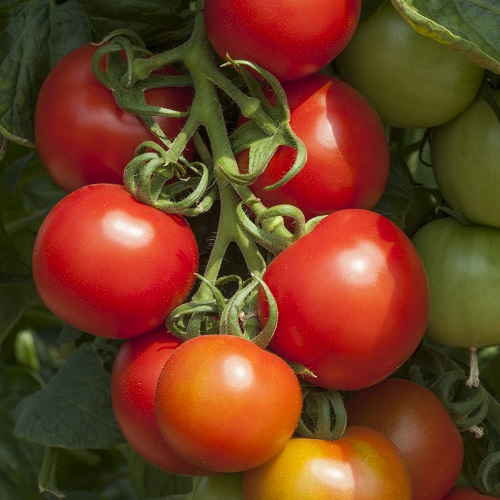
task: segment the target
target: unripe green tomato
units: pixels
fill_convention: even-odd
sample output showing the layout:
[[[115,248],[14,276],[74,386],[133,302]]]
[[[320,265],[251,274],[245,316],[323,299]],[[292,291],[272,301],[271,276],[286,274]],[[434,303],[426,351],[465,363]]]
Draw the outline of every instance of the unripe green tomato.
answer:
[[[192,495],[191,500],[242,500],[242,473],[223,473],[210,476],[204,476],[196,479],[195,485]]]
[[[500,229],[479,225],[466,225],[451,217],[446,217],[429,223],[415,233],[412,240],[423,262],[428,278],[430,293],[430,311],[426,335],[440,344],[458,347],[482,347],[500,344],[500,309],[498,299],[500,295]]]
[[[462,213],[476,223],[500,227],[500,122],[489,104],[479,96],[466,110],[453,120],[433,130],[431,137],[431,160],[437,185],[444,198],[453,209]],[[496,102],[500,104],[500,90],[493,91]]]
[[[360,22],[354,35],[345,49],[336,59],[336,64],[340,77],[356,89],[369,100],[385,124],[399,128],[432,127],[445,123],[455,117],[467,107],[476,96],[484,74],[484,70],[464,56],[429,37],[418,33],[396,10],[388,0],[377,12]]]

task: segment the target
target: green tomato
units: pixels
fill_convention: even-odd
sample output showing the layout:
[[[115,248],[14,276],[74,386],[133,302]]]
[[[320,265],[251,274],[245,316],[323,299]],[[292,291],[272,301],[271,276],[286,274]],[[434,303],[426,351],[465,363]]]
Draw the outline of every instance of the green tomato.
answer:
[[[500,187],[500,122],[490,106],[479,96],[465,111],[453,120],[433,130],[431,137],[431,160],[436,182],[444,198],[453,209],[462,213],[476,223],[500,227],[500,198],[498,194]],[[495,90],[492,94],[500,105],[500,90]]]
[[[415,233],[412,240],[423,262],[428,277],[430,293],[430,311],[427,332],[428,337],[443,345],[459,347],[482,347],[500,344],[500,308],[498,304],[500,293],[500,229],[478,225],[466,225],[451,217],[431,221]]]
[[[192,495],[191,500],[242,500],[242,473],[223,473],[210,476],[204,476],[197,479],[194,488]]]
[[[405,128],[419,127],[424,128],[440,125],[452,119],[466,108],[476,96],[485,70],[460,54],[431,38],[420,34],[396,11],[389,0],[376,13],[360,22],[353,37],[345,49],[336,59],[336,66],[341,78],[355,88],[369,100],[376,110],[384,123],[391,126]]]

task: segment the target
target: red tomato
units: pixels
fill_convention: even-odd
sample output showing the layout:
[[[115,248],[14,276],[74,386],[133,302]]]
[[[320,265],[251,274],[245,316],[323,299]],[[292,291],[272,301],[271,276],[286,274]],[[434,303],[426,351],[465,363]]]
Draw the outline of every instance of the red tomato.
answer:
[[[392,222],[377,213],[360,209],[345,209],[326,216],[315,228],[276,256],[262,277],[278,303],[278,324],[269,348],[287,360],[307,366],[317,377],[308,379],[311,383],[328,388],[342,390],[360,389],[379,382],[397,369],[414,351],[424,335],[429,311],[429,292],[425,271],[417,252],[406,235]],[[258,309],[259,319],[263,325],[268,316],[268,304],[262,288],[259,292]]]
[[[111,395],[114,413],[120,428],[125,438],[135,451],[151,464],[161,469],[174,474],[191,475],[206,475],[211,473],[207,470],[201,469],[181,459],[170,447],[163,438],[156,421],[155,406],[155,401],[158,379],[164,363],[181,342],[162,326],[149,332],[127,340],[120,346],[113,365],[111,381]]]
[[[395,443],[402,453],[412,477],[413,493],[413,500],[441,499],[455,483],[460,474],[464,456],[464,446],[460,433],[440,400],[429,390],[411,381],[402,379],[386,379],[371,387],[354,392],[345,402],[349,424],[366,426],[380,431]]]
[[[119,184],[96,184],[83,187],[65,196],[51,211],[43,222],[36,239],[33,254],[33,275],[40,296],[50,310],[63,321],[79,329],[98,336],[117,338],[131,337],[149,331],[162,323],[173,308],[182,303],[192,288],[198,265],[198,250],[193,231],[182,217],[166,214],[139,202]]]
[[[353,35],[359,20],[361,0],[310,0],[306,2],[298,0],[275,0],[271,3],[266,0],[205,0],[204,13],[207,33],[212,44],[221,58],[225,59],[227,53],[233,59],[242,59],[252,61],[274,74],[281,81],[303,78],[320,70],[336,57],[345,47]]]
[[[489,499],[493,500],[498,497],[494,497],[481,494],[478,490],[468,487],[455,487],[441,500],[489,500]]]
[[[90,183],[123,183],[123,172],[126,165],[134,156],[135,150],[141,142],[156,139],[138,116],[124,111],[118,106],[112,93],[95,78],[91,68],[91,59],[97,48],[89,43],[70,52],[55,65],[44,82],[38,97],[35,115],[35,134],[39,155],[45,167],[57,184],[68,192]],[[188,87],[168,87],[147,90],[146,95],[148,103],[185,112],[190,105],[193,97],[192,89]],[[179,118],[158,117],[156,120],[169,139],[175,138],[186,120]],[[186,157],[193,158],[194,149],[186,152]]]
[[[164,365],[158,383],[156,410],[159,427],[166,440],[181,457],[197,466],[220,472],[238,472],[258,466],[271,458],[282,449],[295,430],[301,413],[302,399],[300,385],[291,368],[279,357],[262,349],[244,338],[224,335],[205,335],[188,340],[175,350]]]
[[[348,426],[342,438],[331,441],[301,438],[292,438],[281,452],[275,457],[261,466],[243,473],[243,500],[282,500],[286,499],[315,500],[404,500],[411,499],[411,481],[408,471],[399,451],[391,441],[379,432],[365,427]]]
[[[304,143],[307,150],[307,160],[302,170],[282,187],[271,190],[263,189],[280,180],[293,164],[297,152],[289,147],[281,146],[272,158],[266,169],[250,187],[252,191],[265,205],[292,204],[301,209],[307,219],[345,208],[373,208],[382,194],[388,179],[390,156],[384,129],[376,113],[366,99],[351,87],[336,78],[321,74],[317,74],[303,80],[283,84],[291,112],[290,127]],[[237,155],[240,171],[248,172],[248,149]]]

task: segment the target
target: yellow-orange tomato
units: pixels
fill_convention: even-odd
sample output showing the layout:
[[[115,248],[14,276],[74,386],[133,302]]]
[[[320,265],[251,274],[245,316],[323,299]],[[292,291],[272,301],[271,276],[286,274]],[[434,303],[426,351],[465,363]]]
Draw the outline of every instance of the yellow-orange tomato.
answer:
[[[383,434],[370,428],[359,426],[348,426],[344,434],[340,439],[331,441],[303,438],[292,438],[281,452],[275,457],[259,467],[244,473],[243,480],[243,500],[396,500],[411,500],[411,479],[401,454],[395,445]]]

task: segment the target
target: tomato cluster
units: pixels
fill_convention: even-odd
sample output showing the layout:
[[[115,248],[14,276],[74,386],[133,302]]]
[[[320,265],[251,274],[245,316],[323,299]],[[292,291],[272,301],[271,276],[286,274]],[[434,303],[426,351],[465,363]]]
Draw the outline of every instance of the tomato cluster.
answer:
[[[251,71],[241,70],[249,89],[260,89],[260,107],[230,117],[236,135],[265,112],[273,113],[285,101],[289,115],[280,136],[277,123],[260,122],[256,138],[229,152],[230,133],[218,141],[205,116],[214,96],[198,86],[203,64],[191,81],[146,91],[146,104],[180,111],[155,117],[156,129],[144,117],[119,107],[112,91],[95,78],[97,46],[87,45],[71,52],[49,73],[38,99],[35,130],[39,152],[48,172],[68,193],[49,213],[38,233],[33,255],[33,279],[46,306],[64,322],[87,333],[120,342],[112,369],[111,400],[118,425],[130,446],[153,466],[173,474],[197,476],[192,498],[297,499],[442,499],[454,487],[463,466],[464,447],[461,435],[443,403],[428,388],[396,375],[427,336],[444,344],[475,347],[500,343],[498,309],[494,303],[499,291],[497,248],[500,244],[496,186],[499,123],[476,97],[484,70],[435,41],[417,34],[387,1],[374,15],[360,22],[361,0],[280,2],[204,0],[205,32],[219,58],[252,62]],[[390,153],[386,128],[432,127],[432,162],[439,188],[449,205],[478,224],[465,225],[449,216],[429,223],[412,237],[376,209],[389,180]],[[196,209],[170,210],[163,188],[177,201],[177,185],[189,182],[197,160],[212,169],[207,186],[217,185],[221,215],[213,249],[238,241],[251,276],[218,278],[224,257],[214,251],[202,267],[196,231],[188,219],[204,204],[196,199]],[[348,423],[336,439],[317,432],[303,436],[304,422],[321,421],[322,411],[309,411],[304,403],[305,386],[340,393]],[[194,148],[195,141],[159,165],[153,151],[191,133],[200,101],[205,114],[198,111],[211,147]],[[184,73],[149,56],[139,59],[148,74],[178,76]],[[127,166],[140,151],[146,160],[145,174],[131,173]],[[281,183],[299,157],[299,142],[308,152],[299,172]],[[255,152],[268,128],[280,142]],[[303,215],[291,222],[278,211],[290,205]],[[244,183],[258,161],[266,164],[259,176]],[[238,292],[225,297],[225,284],[237,281]],[[470,164],[481,157],[480,172],[471,173]],[[269,233],[282,247],[265,246]],[[429,71],[440,76],[427,89]],[[145,202],[148,189],[159,206]],[[476,299],[485,286],[494,293]],[[196,276],[204,271],[199,289],[195,289]],[[242,220],[256,229],[245,234]],[[454,151],[451,144],[463,144],[464,151]],[[237,219],[242,205],[248,210]]]

